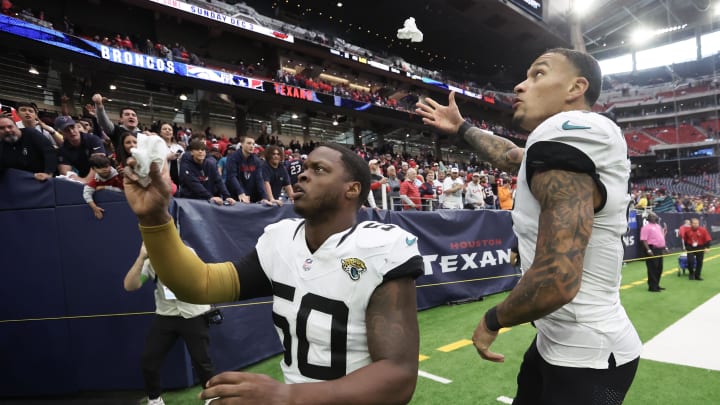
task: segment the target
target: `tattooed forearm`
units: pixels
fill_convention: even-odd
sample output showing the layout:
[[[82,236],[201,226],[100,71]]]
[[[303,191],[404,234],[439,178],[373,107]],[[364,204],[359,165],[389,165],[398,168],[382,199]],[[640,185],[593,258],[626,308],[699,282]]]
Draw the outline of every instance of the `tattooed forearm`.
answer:
[[[498,306],[498,317],[502,325],[511,326],[535,320],[554,311],[572,300],[580,289],[585,252],[590,236],[593,224],[596,187],[590,175],[556,170],[537,173],[533,178],[531,188],[541,207],[535,257],[531,267],[524,275],[505,301]]]
[[[480,159],[490,162],[494,166],[506,171],[513,172],[517,172],[522,161],[524,149],[520,148],[509,140],[495,135],[491,135],[475,127],[468,130],[465,134],[465,140],[478,152]]]
[[[366,322],[369,352],[374,361],[382,359],[389,359],[404,363],[417,365],[417,357],[419,353],[419,336],[416,305],[415,284],[411,278],[401,278],[386,282],[377,288],[371,297],[366,314]]]

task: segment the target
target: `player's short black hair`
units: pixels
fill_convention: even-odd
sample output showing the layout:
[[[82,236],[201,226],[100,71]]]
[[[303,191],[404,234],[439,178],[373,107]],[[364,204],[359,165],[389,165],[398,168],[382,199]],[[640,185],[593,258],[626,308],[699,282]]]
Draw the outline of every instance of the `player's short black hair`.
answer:
[[[586,53],[566,48],[552,48],[545,53],[556,53],[565,56],[578,71],[579,75],[586,78],[589,82],[589,86],[584,95],[585,100],[588,106],[593,106],[599,97],[602,85],[602,76],[601,69],[597,60],[592,56]]]
[[[88,162],[89,160],[89,166],[92,168],[104,168],[110,166],[111,166],[111,162],[109,158],[107,156],[103,155],[96,154],[89,157]]]
[[[356,153],[343,145],[331,143],[324,143],[319,146],[330,148],[341,153],[341,159],[347,174],[348,180],[360,182],[361,188],[359,198],[357,203],[359,209],[367,198],[370,190],[371,176],[368,164]]]

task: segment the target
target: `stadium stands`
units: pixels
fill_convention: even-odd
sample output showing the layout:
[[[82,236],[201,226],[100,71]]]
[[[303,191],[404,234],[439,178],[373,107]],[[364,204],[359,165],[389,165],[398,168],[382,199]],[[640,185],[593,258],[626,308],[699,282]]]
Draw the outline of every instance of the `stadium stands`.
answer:
[[[660,141],[648,135],[642,131],[638,130],[630,130],[626,131],[624,135],[628,145],[629,150],[638,154],[644,154],[649,152],[651,146],[655,145],[660,143]]]
[[[645,129],[647,132],[668,144],[680,144],[700,142],[704,141],[708,138],[693,126],[688,124],[680,124],[677,131],[676,131],[675,127],[669,126]]]

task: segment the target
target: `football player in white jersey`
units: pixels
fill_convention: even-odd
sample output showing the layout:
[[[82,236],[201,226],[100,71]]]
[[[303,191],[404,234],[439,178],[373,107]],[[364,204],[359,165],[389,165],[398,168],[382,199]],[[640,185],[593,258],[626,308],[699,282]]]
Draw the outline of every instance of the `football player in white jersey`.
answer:
[[[619,292],[623,254],[621,235],[625,232],[629,170],[627,147],[620,130],[609,118],[590,112],[601,90],[601,72],[597,61],[587,54],[557,47],[546,52],[534,61],[527,72],[527,78],[515,87],[513,123],[530,133],[525,150],[508,140],[464,122],[451,91],[447,107],[430,99],[418,104],[416,111],[427,125],[463,138],[479,152],[480,158],[507,172],[518,172],[518,186],[513,213],[514,230],[518,237],[523,276],[504,301],[485,314],[473,334],[473,342],[482,359],[501,362],[505,356],[489,351],[500,329],[532,321],[537,329],[537,336],[526,353],[518,377],[518,388],[513,404],[621,404],[634,378],[643,346],[620,301]]]
[[[182,300],[195,303],[213,303],[273,295],[273,320],[285,350],[281,365],[287,385],[264,375],[227,371],[211,378],[201,395],[203,399],[217,398],[212,404],[283,404],[296,403],[329,404],[374,404],[407,403],[412,397],[417,379],[419,340],[414,279],[423,273],[423,262],[417,247],[417,238],[396,226],[369,221],[357,223],[357,212],[370,190],[370,174],[367,164],[356,154],[343,146],[325,145],[315,149],[304,163],[293,197],[295,211],[303,218],[284,220],[266,227],[253,252],[234,262],[206,264],[183,246],[168,211],[171,191],[154,165],[151,171],[151,186],[141,188],[133,171],[126,172],[126,196],[139,221],[144,242],[158,277]]]

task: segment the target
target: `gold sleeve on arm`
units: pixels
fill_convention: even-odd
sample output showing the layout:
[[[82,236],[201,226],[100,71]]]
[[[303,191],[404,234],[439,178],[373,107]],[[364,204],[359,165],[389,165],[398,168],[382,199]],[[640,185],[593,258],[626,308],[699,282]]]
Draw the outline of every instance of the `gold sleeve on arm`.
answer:
[[[180,299],[189,303],[204,304],[234,301],[239,297],[240,284],[237,272],[233,264],[229,262],[219,263],[204,263],[195,253],[182,243],[172,218],[164,225],[147,227],[140,226],[141,234],[149,257],[154,270],[163,283]]]

